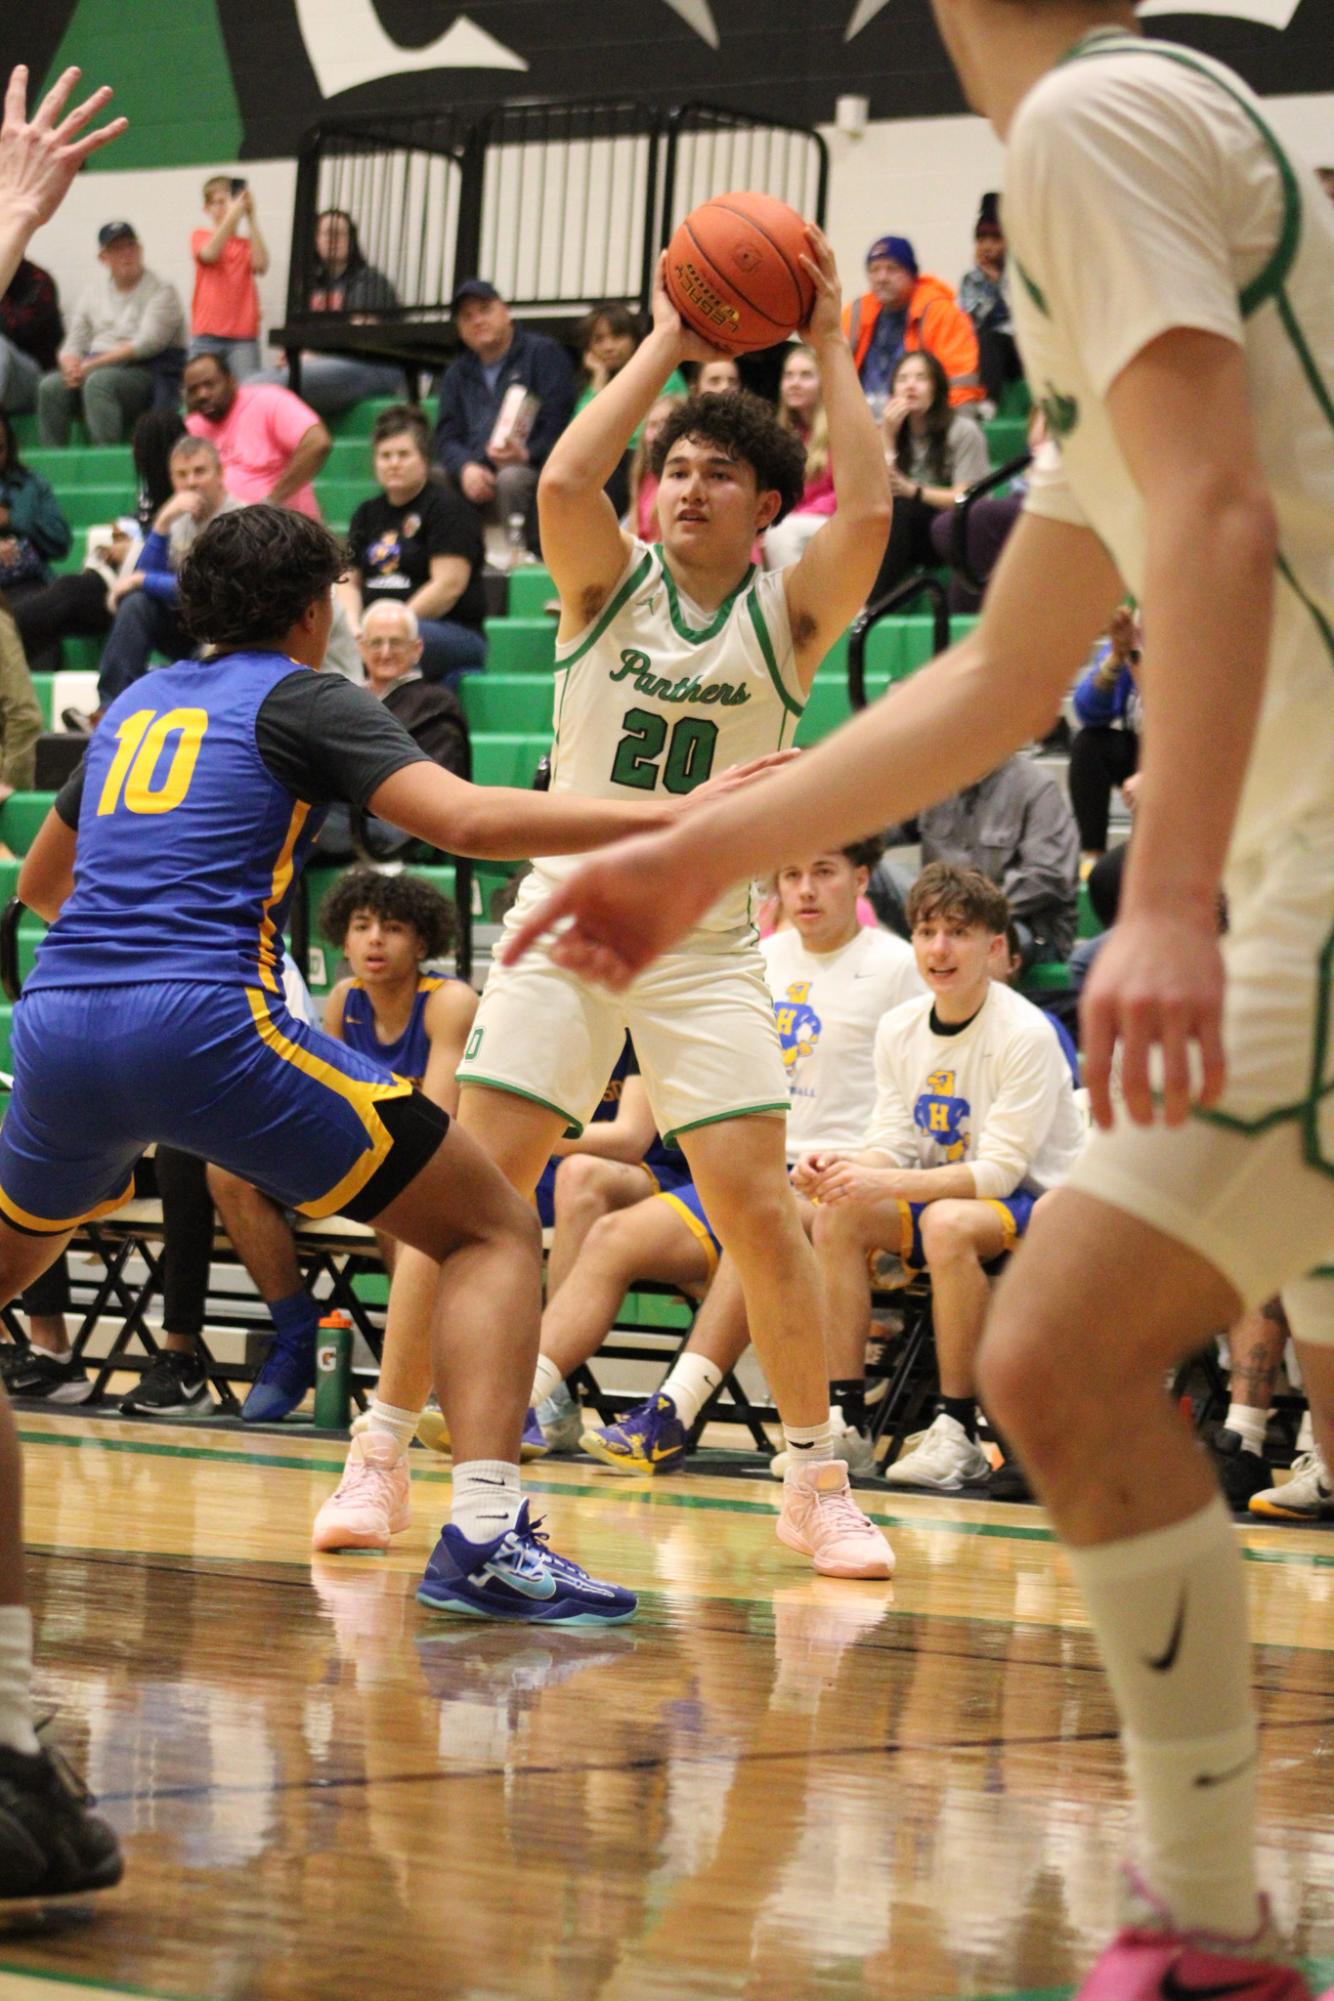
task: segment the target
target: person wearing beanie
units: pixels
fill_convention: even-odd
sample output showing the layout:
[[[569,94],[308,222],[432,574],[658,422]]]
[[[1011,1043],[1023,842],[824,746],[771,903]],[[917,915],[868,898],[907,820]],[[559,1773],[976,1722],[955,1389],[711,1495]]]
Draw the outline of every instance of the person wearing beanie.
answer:
[[[1006,245],[1000,215],[1000,195],[993,191],[983,194],[975,227],[975,261],[959,285],[958,304],[971,318],[978,341],[979,369],[988,400],[998,404],[1007,384],[1022,377],[1022,369],[1013,333],[1006,261]]]
[[[977,338],[969,315],[960,309],[953,291],[943,280],[920,272],[913,244],[905,237],[889,234],[877,238],[866,255],[867,292],[844,308],[844,325],[863,387],[874,408],[883,409],[893,371],[904,352],[927,350],[938,356],[949,379],[951,404],[957,407],[980,403],[984,393],[980,376]]]

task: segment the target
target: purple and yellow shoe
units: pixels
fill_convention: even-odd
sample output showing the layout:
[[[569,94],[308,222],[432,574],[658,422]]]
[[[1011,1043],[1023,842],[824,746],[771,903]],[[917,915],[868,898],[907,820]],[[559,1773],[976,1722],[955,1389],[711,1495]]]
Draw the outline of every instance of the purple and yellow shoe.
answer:
[[[580,1440],[581,1449],[622,1475],[655,1475],[673,1471],[685,1461],[688,1449],[688,1433],[678,1416],[672,1397],[659,1393],[633,1409],[614,1425],[586,1430]]]

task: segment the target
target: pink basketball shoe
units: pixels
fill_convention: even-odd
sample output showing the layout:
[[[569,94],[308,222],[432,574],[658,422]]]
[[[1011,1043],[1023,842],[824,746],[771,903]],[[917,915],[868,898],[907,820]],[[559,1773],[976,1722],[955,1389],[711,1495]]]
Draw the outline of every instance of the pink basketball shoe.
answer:
[[[408,1454],[390,1435],[367,1431],[353,1438],[340,1485],[320,1509],[313,1528],[312,1545],[317,1552],[347,1549],[387,1549],[392,1535],[409,1527],[411,1518]]]
[[[1170,1916],[1132,1872],[1127,1872],[1127,1899],[1130,1921],[1100,1957],[1075,1996],[1075,2001],[1223,2001],[1313,2001],[1303,1976],[1284,1961],[1265,1900],[1259,1930],[1250,1938],[1232,1939],[1174,1930]]]
[[[884,1536],[867,1518],[851,1494],[847,1463],[837,1459],[789,1467],[784,1477],[783,1503],[776,1527],[778,1538],[787,1546],[811,1558],[816,1571],[824,1575],[852,1578],[891,1578],[895,1567],[894,1555]]]

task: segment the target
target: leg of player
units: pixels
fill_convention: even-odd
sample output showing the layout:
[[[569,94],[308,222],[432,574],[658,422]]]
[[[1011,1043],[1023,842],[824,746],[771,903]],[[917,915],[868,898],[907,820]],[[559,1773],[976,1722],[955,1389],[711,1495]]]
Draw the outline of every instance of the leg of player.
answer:
[[[673,1204],[651,1196],[594,1224],[573,1271],[544,1314],[539,1380],[543,1380],[542,1363],[558,1371],[561,1382],[595,1353],[611,1328],[626,1293],[636,1280],[651,1280],[695,1289],[706,1284],[717,1261],[711,1245],[702,1244]],[[678,1467],[686,1456],[688,1421],[683,1423],[674,1404],[659,1392],[608,1428],[582,1427],[578,1442],[595,1457],[621,1473],[659,1473]]]
[[[279,1422],[294,1410],[313,1386],[319,1307],[302,1281],[294,1240],[283,1211],[272,1199],[236,1175],[210,1165],[208,1173],[209,1189],[231,1242],[261,1294],[275,1329],[274,1343],[243,1405],[242,1418],[249,1422]]]
[[[34,1729],[31,1694],[32,1620],[24,1593],[21,1448],[8,1396],[0,1386],[0,1900],[50,1897],[108,1887],[120,1880],[123,1864],[115,1834],[70,1788],[59,1768],[39,1743]],[[48,1268],[70,1243],[69,1233],[56,1237],[25,1235],[0,1222],[0,1303],[7,1303]]]
[[[1327,1278],[1308,1278],[1285,1287],[1281,1303],[1295,1338],[1314,1434],[1313,1450],[1299,1455],[1286,1482],[1254,1495],[1250,1510],[1266,1518],[1309,1523],[1334,1519],[1334,1383],[1334,1281]]]
[[[1151,1935],[1234,1940],[1237,1953],[1265,1957],[1267,1913],[1258,1895],[1254,1846],[1257,1735],[1250,1690],[1245,1579],[1234,1532],[1210,1470],[1163,1393],[1164,1372],[1236,1316],[1239,1302],[1229,1282],[1199,1254],[1128,1214],[1075,1189],[1061,1189],[1045,1205],[999,1289],[978,1362],[982,1400],[1011,1438],[1069,1553],[1100,1647],[1120,1719],[1137,1814],[1136,1913]],[[1132,1964],[1144,1932],[1123,1934],[1095,1970],[1089,1993],[1146,1993]]]
[[[788,1179],[782,1120],[766,1116],[744,1116],[686,1130],[680,1140],[710,1222],[740,1275],[752,1338],[783,1422],[785,1446],[791,1456],[778,1526],[780,1540],[812,1558],[815,1569],[832,1576],[892,1576],[894,1558],[888,1544],[851,1499],[846,1465],[833,1457],[819,1271]]]
[[[720,1384],[751,1343],[744,1296],[734,1262],[725,1255],[720,1258],[689,1339],[677,1357],[656,1395],[615,1425],[584,1433],[584,1448],[605,1459],[608,1450],[615,1450],[613,1434],[621,1435],[657,1425],[667,1414],[663,1409],[664,1401],[671,1406],[670,1414],[686,1435]],[[660,1472],[681,1461],[649,1463],[645,1454],[645,1463],[632,1470]],[[605,1450],[599,1451],[592,1441],[595,1437]]]
[[[1227,1502],[1235,1510],[1246,1511],[1250,1500],[1273,1484],[1264,1456],[1267,1425],[1289,1333],[1281,1302],[1275,1299],[1244,1315],[1229,1331],[1229,1407],[1223,1424],[1211,1440],[1211,1450]]]
[[[431,1325],[436,1387],[450,1423],[454,1452],[452,1516],[433,1553],[417,1596],[434,1609],[520,1621],[584,1625],[622,1622],[636,1610],[634,1594],[590,1578],[574,1564],[550,1554],[531,1519],[519,1483],[519,1445],[537,1348],[541,1306],[540,1230],[533,1210],[506,1182],[470,1135],[455,1124],[406,1189],[380,1211],[375,1223],[441,1266]]]
[[[1000,1214],[988,1203],[968,1199],[935,1201],[922,1208],[919,1228],[932,1286],[932,1316],[941,1395],[937,1414],[916,1449],[887,1469],[886,1477],[892,1484],[948,1493],[987,1481],[992,1464],[978,1443],[976,1361],[991,1293],[982,1264],[1000,1256],[1007,1246],[1007,1233]]]

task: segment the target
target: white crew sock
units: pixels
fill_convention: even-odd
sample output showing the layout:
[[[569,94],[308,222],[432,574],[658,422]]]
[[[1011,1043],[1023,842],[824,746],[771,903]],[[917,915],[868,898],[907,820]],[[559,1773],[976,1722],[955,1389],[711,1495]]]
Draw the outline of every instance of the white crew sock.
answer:
[[[560,1370],[550,1358],[539,1354],[535,1370],[531,1401],[534,1408],[553,1394],[564,1379]]]
[[[1315,1445],[1312,1414],[1308,1408],[1302,1416],[1295,1445],[1296,1455],[1314,1451]]]
[[[389,1405],[375,1396],[370,1406],[368,1432],[392,1436],[397,1444],[405,1451],[412,1443],[420,1416],[419,1412]]]
[[[688,1431],[709,1399],[721,1382],[723,1372],[713,1363],[698,1354],[684,1352],[678,1358],[661,1387],[661,1393],[671,1397],[680,1420]]]
[[[518,1463],[478,1460],[453,1465],[451,1522],[472,1544],[492,1543],[515,1525],[523,1501]]]
[[[822,1423],[812,1427],[794,1427],[784,1424],[783,1431],[791,1467],[833,1459],[834,1455],[832,1413]]]
[[[1202,1931],[1240,1939],[1255,1933],[1260,1913],[1254,1854],[1258,1743],[1251,1696],[1246,1592],[1242,1561],[1228,1513],[1219,1495],[1197,1514],[1167,1528],[1111,1543],[1066,1550],[1091,1617],[1122,1724],[1123,1741],[1136,1808],[1138,1864],[1150,1890],[1165,1904],[1182,1931]]]
[[[1258,1456],[1263,1456],[1268,1415],[1267,1411],[1233,1402],[1229,1406],[1224,1428],[1232,1430],[1242,1438],[1246,1448]]]
[[[0,1743],[27,1755],[35,1755],[40,1748],[33,1727],[31,1711],[32,1625],[31,1613],[26,1606],[0,1606]]]

